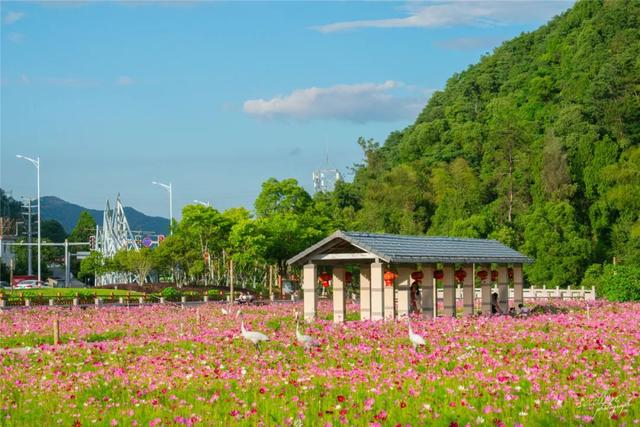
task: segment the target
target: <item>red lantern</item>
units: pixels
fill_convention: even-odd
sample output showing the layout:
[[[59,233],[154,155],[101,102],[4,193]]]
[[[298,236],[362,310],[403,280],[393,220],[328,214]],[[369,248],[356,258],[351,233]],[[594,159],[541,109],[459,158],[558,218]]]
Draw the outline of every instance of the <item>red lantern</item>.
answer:
[[[351,284],[352,282],[352,273],[347,271],[345,274],[345,281],[347,284]]]
[[[487,279],[488,274],[486,270],[481,270],[477,272],[477,276],[483,281]]]
[[[297,275],[293,274],[292,274],[290,278],[290,280],[295,281],[293,282],[297,282],[299,279]]]
[[[383,275],[384,281],[386,286],[392,286],[394,281],[397,277],[397,276],[394,272],[388,271]]]
[[[332,278],[332,277],[329,273],[325,272],[323,272],[319,277],[320,281],[322,282],[322,286],[326,288],[329,286],[329,282]]]
[[[461,269],[459,269],[455,271],[455,277],[457,281],[457,282],[462,283],[466,277],[467,274],[465,270]]]
[[[411,274],[411,278],[416,282],[421,283],[423,278],[424,278],[424,275],[422,271],[417,271],[412,273]]]
[[[509,267],[507,270],[507,272],[509,280],[513,280],[514,278],[514,272],[513,268]]]
[[[435,270],[434,273],[434,278],[437,280],[442,280],[444,278],[444,274],[443,270]]]
[[[498,279],[498,271],[496,270],[492,270],[491,273],[491,280],[492,282],[496,282]]]

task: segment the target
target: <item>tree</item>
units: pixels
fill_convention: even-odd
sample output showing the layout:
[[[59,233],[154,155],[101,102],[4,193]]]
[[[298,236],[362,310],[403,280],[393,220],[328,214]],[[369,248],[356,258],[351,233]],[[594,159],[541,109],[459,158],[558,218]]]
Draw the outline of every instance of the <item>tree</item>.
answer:
[[[589,240],[583,237],[584,232],[575,217],[575,209],[567,202],[561,201],[559,202],[548,202],[537,208],[532,212],[522,217],[522,221],[524,225],[524,243],[520,249],[526,254],[534,258],[534,264],[525,267],[525,271],[529,280],[536,285],[559,286],[575,285],[579,283],[589,260],[591,247]]]
[[[119,269],[122,271],[137,275],[137,281],[140,285],[145,283],[148,275],[154,267],[155,263],[154,254],[152,249],[144,247],[138,250],[133,249],[129,250],[121,250],[116,253],[113,259],[114,267]]]
[[[96,229],[96,223],[94,219],[88,211],[85,210],[80,213],[77,223],[67,238],[71,242],[88,242],[91,235],[95,235]],[[71,257],[71,270],[74,275],[78,275],[80,268],[80,261],[75,257]],[[88,249],[88,247],[72,246],[69,251],[74,254],[78,251]]]
[[[41,227],[41,237],[55,243],[63,243],[67,236],[67,235],[63,227],[58,221],[54,220],[43,220]]]
[[[311,196],[298,184],[297,180],[290,178],[279,181],[274,178],[270,178],[262,184],[262,188],[261,192],[255,201],[255,210],[258,217],[263,217],[283,213],[290,213],[299,214],[305,212],[312,204]]]

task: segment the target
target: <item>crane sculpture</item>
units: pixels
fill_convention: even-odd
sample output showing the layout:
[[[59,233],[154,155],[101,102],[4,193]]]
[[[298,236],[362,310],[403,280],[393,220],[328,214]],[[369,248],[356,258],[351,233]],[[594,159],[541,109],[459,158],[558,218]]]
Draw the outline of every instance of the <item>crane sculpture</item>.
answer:
[[[413,346],[414,350],[415,350],[420,346],[425,346],[425,341],[423,337],[422,336],[415,333],[413,331],[410,320],[410,316],[407,316],[408,327],[409,331],[409,339]]]
[[[317,347],[321,344],[318,341],[309,335],[305,335],[300,332],[299,323],[300,323],[299,314],[297,310],[295,310],[296,330],[296,335],[297,341],[307,349],[311,347]]]
[[[254,331],[249,331],[245,328],[243,319],[242,310],[238,310],[236,317],[240,317],[241,321],[241,334],[243,338],[253,343],[257,350],[260,352],[260,342],[269,340],[268,336],[260,332]]]

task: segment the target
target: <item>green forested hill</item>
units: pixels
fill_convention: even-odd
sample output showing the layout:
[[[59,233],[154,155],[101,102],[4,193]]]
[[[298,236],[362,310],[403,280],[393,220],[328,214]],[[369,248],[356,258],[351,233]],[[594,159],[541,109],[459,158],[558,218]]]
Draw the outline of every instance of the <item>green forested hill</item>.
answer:
[[[579,1],[573,8],[541,28],[507,42],[463,72],[451,77],[443,91],[435,93],[413,125],[391,134],[383,145],[361,139],[367,162],[357,167],[354,183],[343,184],[325,201],[343,227],[387,232],[496,238],[534,257],[537,262],[526,270],[530,282],[558,286],[579,283],[590,264],[608,262],[614,257],[622,263],[640,263],[640,1]]]

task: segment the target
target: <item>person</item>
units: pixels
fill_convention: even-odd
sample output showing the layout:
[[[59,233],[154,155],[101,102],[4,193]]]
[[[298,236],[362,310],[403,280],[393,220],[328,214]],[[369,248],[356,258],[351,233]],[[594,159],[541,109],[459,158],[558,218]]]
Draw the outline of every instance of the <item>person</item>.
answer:
[[[498,302],[498,293],[494,292],[491,297],[491,314],[493,315],[500,314],[504,314]]]
[[[419,286],[417,281],[414,281],[411,286],[411,306],[412,310],[416,313],[419,313],[418,303],[419,295]]]
[[[530,309],[524,306],[523,303],[519,303],[518,306],[519,311],[518,315],[524,317],[529,315],[530,313]]]

